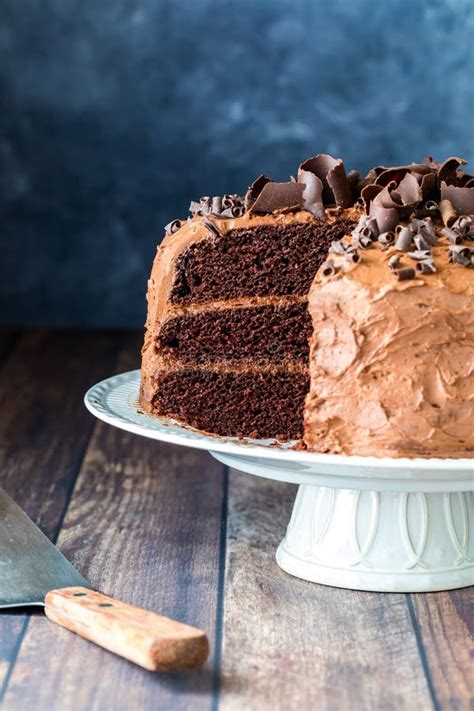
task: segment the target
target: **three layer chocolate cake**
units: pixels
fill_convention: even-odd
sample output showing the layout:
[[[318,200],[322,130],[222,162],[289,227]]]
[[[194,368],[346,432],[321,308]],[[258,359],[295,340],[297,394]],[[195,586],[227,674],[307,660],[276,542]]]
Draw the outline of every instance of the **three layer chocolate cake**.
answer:
[[[243,196],[228,195],[191,202],[192,219],[170,222],[156,256],[148,286],[148,318],[143,354],[140,405],[146,412],[173,418],[206,432],[229,436],[301,440],[308,450],[393,456],[471,456],[474,449],[474,308],[474,216],[474,179],[462,169],[463,161],[454,157],[439,165],[428,157],[421,163],[392,168],[376,167],[362,180],[354,170],[346,174],[342,161],[323,154],[305,161],[292,181],[280,184],[260,175]]]

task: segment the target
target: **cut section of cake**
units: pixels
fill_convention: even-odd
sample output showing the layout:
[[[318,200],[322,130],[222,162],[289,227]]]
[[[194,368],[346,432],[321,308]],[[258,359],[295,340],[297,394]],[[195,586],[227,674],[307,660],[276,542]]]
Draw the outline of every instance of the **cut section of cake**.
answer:
[[[199,429],[223,435],[291,439],[302,438],[304,401],[309,388],[309,344],[311,321],[307,308],[307,296],[315,273],[325,260],[331,243],[341,239],[354,224],[353,219],[334,217],[327,221],[315,220],[311,213],[299,211],[275,216],[250,213],[238,218],[219,218],[197,215],[164,240],[158,251],[149,284],[147,332],[143,353],[141,406],[148,412],[175,417]]]
[[[474,451],[474,278],[474,251],[470,246],[474,237],[474,179],[461,169],[463,162],[455,157],[437,165],[429,157],[421,163],[391,168],[375,167],[362,181],[354,170],[346,175],[342,161],[320,154],[302,163],[293,182],[276,183],[261,175],[242,198],[235,194],[191,203],[192,219],[171,222],[156,256],[148,286],[148,312],[142,364],[140,407],[148,413],[172,418],[203,431],[226,436],[304,440],[304,446],[315,451],[382,456],[471,456]]]

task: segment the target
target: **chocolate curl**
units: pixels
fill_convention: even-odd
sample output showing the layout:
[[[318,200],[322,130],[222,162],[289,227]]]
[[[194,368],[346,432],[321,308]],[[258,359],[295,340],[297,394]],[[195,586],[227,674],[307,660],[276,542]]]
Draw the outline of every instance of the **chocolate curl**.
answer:
[[[382,187],[386,187],[390,183],[394,182],[398,185],[407,173],[408,174],[410,170],[410,166],[397,166],[399,167],[383,168],[381,173],[377,176],[375,183],[376,184]]]
[[[422,261],[417,263],[415,267],[416,271],[422,274],[434,273],[436,272],[436,268],[433,262],[434,261],[427,260],[426,261]]]
[[[370,215],[376,219],[380,233],[393,231],[399,222],[399,218],[397,210],[393,208],[387,208],[373,201],[370,206]]]
[[[208,229],[211,234],[217,237],[222,237],[222,234],[217,227],[211,220],[206,219],[203,221],[203,225]]]
[[[440,167],[438,173],[438,185],[441,186],[443,182],[449,184],[457,179],[457,169],[462,165],[464,165],[468,162],[458,157],[449,157]]]
[[[409,228],[404,225],[399,231],[397,240],[395,244],[395,248],[400,251],[407,252],[411,247],[413,239],[413,234]]]
[[[428,173],[422,177],[420,185],[423,199],[426,199],[435,189],[437,185],[437,177],[435,173]]]
[[[378,237],[378,241],[380,244],[387,245],[393,244],[395,240],[395,233],[393,231],[389,232],[381,233]]]
[[[370,209],[370,204],[382,190],[382,186],[374,184],[367,184],[361,191],[361,196],[366,212],[369,213]]]
[[[357,264],[361,261],[361,258],[357,251],[348,251],[345,256],[345,260],[348,262],[352,263]]]
[[[474,187],[457,187],[453,185],[448,185],[445,181],[441,185],[441,195],[442,201],[447,200],[451,202],[452,206],[457,213],[464,214],[474,214]]]
[[[254,203],[260,193],[265,185],[272,180],[266,176],[262,174],[255,179],[251,184],[247,190],[244,200],[244,206],[246,210],[249,210]]]
[[[267,214],[283,210],[287,211],[303,209],[304,205],[303,193],[305,186],[302,184],[289,182],[285,183],[267,182],[250,208],[252,212]]]
[[[468,215],[462,215],[456,220],[452,227],[458,231],[464,236],[468,236],[472,230],[473,222],[472,216]]]
[[[456,230],[445,227],[441,232],[443,236],[444,236],[451,242],[455,245],[461,244],[463,240],[463,236]]]
[[[471,266],[471,261],[472,253],[470,247],[456,246],[449,246],[449,260],[454,263],[463,266]]]
[[[411,173],[407,173],[403,178],[398,185],[395,181],[390,182],[374,199],[373,204],[379,204],[386,208],[393,208],[397,211],[399,219],[407,219],[413,212],[422,198],[422,192],[417,180]]]
[[[322,182],[323,186],[323,200],[324,204],[329,204],[334,202],[339,206],[345,208],[351,207],[354,203],[353,197],[350,185],[341,159],[336,159],[329,155],[325,154],[319,154],[301,163],[298,171],[308,171],[315,174]]]
[[[431,243],[427,241],[423,235],[419,233],[419,234],[415,235],[414,237],[414,241],[417,248],[417,250],[427,250],[429,251],[431,247]]]
[[[397,194],[401,197],[403,206],[414,206],[419,202],[420,202],[423,196],[422,191],[415,176],[408,172],[398,185]]]
[[[328,252],[332,254],[334,254],[345,255],[346,251],[346,250],[343,245],[340,241],[333,241],[330,246]]]
[[[399,281],[409,280],[414,278],[415,276],[415,269],[410,267],[406,267],[404,268],[398,269],[395,273]]]
[[[400,264],[400,259],[399,255],[393,255],[389,258],[388,263],[388,267],[392,270],[398,269],[398,268]]]
[[[433,166],[422,163],[414,163],[409,165],[390,167],[380,167],[375,169],[378,174],[375,183],[384,187],[393,182],[399,184],[407,174],[420,177],[418,182],[422,183],[422,176],[432,174],[435,176]]]
[[[330,260],[326,260],[321,266],[321,271],[322,275],[326,277],[331,276],[336,273],[336,269],[332,261]]]
[[[170,235],[177,231],[181,226],[181,221],[177,219],[173,220],[165,226],[165,233],[166,235]]]
[[[297,182],[304,185],[303,195],[304,203],[304,208],[319,218],[324,217],[324,211],[322,195],[323,191],[323,183],[315,174],[307,170],[300,169],[298,171]]]
[[[450,200],[441,200],[439,206],[439,210],[441,214],[441,218],[445,227],[450,227],[456,219],[456,211],[453,206]]]
[[[407,255],[409,258],[415,261],[425,261],[431,259],[432,259],[432,254],[430,250],[415,250],[417,251],[409,252]]]

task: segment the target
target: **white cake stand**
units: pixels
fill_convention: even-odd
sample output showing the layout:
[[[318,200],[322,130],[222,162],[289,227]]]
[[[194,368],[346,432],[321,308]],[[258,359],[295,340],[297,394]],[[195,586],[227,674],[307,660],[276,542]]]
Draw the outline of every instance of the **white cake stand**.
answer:
[[[299,488],[286,534],[276,553],[278,565],[288,573],[307,580],[334,586],[371,591],[411,592],[445,590],[474,584],[474,459],[396,459],[319,454],[299,451],[264,440],[239,441],[233,438],[210,436],[182,426],[170,419],[150,417],[137,411],[139,370],[108,378],[91,388],[85,396],[85,403],[90,412],[103,421],[132,433],[178,445],[208,450],[219,461],[236,469],[262,477],[299,484]]]

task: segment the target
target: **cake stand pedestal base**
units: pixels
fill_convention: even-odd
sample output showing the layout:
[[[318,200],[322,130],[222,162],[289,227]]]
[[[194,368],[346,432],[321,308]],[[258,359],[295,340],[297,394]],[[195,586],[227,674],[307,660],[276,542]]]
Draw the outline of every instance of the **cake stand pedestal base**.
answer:
[[[276,558],[280,567],[290,574],[311,581],[339,587],[373,591],[416,592],[442,590],[463,587],[474,583],[474,563],[472,555],[473,525],[471,492],[401,492],[340,489],[300,484],[286,535],[277,551]]]

